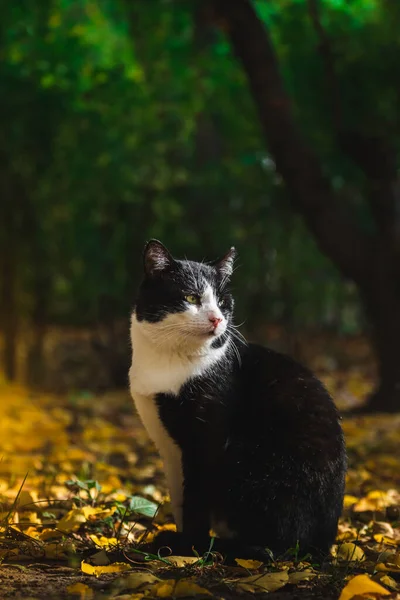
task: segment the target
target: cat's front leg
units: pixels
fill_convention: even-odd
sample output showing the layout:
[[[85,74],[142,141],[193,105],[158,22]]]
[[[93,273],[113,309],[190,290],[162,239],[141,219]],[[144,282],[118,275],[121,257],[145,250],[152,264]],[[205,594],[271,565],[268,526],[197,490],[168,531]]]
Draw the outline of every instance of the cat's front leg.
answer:
[[[201,470],[194,465],[190,465],[188,469],[184,464],[184,478],[183,501],[182,511],[183,527],[183,532],[189,537],[196,539],[203,539],[209,536],[210,526],[211,526],[210,511],[209,492],[205,477],[202,474]]]

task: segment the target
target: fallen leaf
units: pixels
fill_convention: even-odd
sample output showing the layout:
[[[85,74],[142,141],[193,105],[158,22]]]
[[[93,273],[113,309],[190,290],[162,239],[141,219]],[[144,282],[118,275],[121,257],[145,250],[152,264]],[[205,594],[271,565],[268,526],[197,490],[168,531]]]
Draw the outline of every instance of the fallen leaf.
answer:
[[[373,537],[376,542],[386,544],[386,545],[397,546],[400,542],[400,540],[397,541],[392,538],[380,533],[379,534],[375,534]]]
[[[175,598],[186,597],[190,597],[202,595],[211,595],[211,593],[206,589],[200,586],[191,580],[186,579],[182,579],[177,581],[173,580],[165,580],[155,585],[151,589],[151,595],[160,598],[170,598],[171,596]]]
[[[147,587],[160,581],[161,580],[150,572],[141,571],[132,573],[122,579],[115,580],[115,586],[127,590],[137,590],[143,586]]]
[[[244,591],[251,592],[259,592],[264,591],[271,592],[279,589],[287,584],[289,580],[289,576],[287,571],[279,571],[281,572],[268,573],[261,575],[255,575],[240,579],[237,583],[236,587]]]
[[[85,584],[81,583],[76,583],[67,587],[66,590],[69,594],[76,595],[80,596],[80,600],[89,600],[93,598],[94,597],[94,593],[92,589],[90,587]]]
[[[132,568],[129,564],[119,562],[104,566],[94,566],[82,560],[81,565],[81,571],[86,574],[98,576],[107,573],[114,573],[123,572],[131,569]]]
[[[386,492],[381,490],[375,490],[368,493],[366,497],[360,499],[353,507],[353,511],[355,512],[376,511],[387,507],[394,504],[395,500],[393,499],[393,495],[390,490]]]
[[[73,531],[77,531],[83,523],[87,521],[85,514],[81,508],[76,508],[71,510],[58,522],[57,527],[58,530],[64,533],[68,533]]]
[[[358,575],[353,577],[343,589],[339,598],[339,600],[351,600],[355,596],[360,596],[364,594],[379,594],[383,596],[390,595],[390,592],[383,587],[379,584],[374,581],[367,575]]]
[[[235,561],[238,565],[244,568],[251,570],[253,569],[257,569],[263,565],[262,561],[248,559],[244,559],[236,558]]]
[[[289,579],[288,583],[292,584],[296,584],[300,582],[301,581],[306,581],[310,580],[318,575],[310,570],[306,569],[306,570],[289,573]]]
[[[358,502],[358,498],[354,496],[345,494],[343,502],[343,507],[346,508],[344,509],[349,508]]]
[[[350,562],[361,562],[365,560],[365,556],[364,552],[360,547],[353,543],[349,542],[350,543],[344,543],[339,546],[337,550],[337,559]]]
[[[109,549],[117,546],[118,544],[118,540],[114,537],[108,538],[104,536],[100,536],[100,537],[94,534],[90,534],[89,536],[92,541],[94,542],[97,547]]]
[[[383,584],[390,588],[394,590],[398,590],[399,586],[395,580],[384,572],[380,572],[375,574],[372,578],[373,580]]]

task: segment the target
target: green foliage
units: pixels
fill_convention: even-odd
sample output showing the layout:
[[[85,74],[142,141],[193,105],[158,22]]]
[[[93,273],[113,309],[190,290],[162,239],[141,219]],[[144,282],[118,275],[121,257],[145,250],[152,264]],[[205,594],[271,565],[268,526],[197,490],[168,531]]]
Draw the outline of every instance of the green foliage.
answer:
[[[227,42],[217,30],[199,22],[192,2],[171,3],[162,0],[140,3],[105,0],[49,0],[41,2],[1,3],[0,155],[6,157],[2,184],[20,217],[14,228],[18,239],[18,285],[20,310],[33,319],[40,294],[46,298],[45,320],[62,323],[88,324],[128,315],[141,271],[140,253],[145,239],[159,236],[175,253],[210,259],[235,243],[241,256],[235,282],[239,299],[239,314],[254,322],[261,316],[285,320],[289,326],[322,323],[352,330],[360,325],[354,289],[341,281],[334,268],[319,252],[299,217],[293,215],[283,186],[265,149],[254,106],[241,67],[233,60]],[[327,0],[321,3],[321,21],[331,41],[335,57],[344,124],[353,131],[386,132],[398,148],[397,74],[400,10],[387,0],[347,2]],[[259,13],[270,28],[300,125],[324,162],[340,199],[352,205],[366,229],[373,225],[363,200],[364,180],[357,168],[342,156],[335,137],[332,96],[307,0],[256,1]]]

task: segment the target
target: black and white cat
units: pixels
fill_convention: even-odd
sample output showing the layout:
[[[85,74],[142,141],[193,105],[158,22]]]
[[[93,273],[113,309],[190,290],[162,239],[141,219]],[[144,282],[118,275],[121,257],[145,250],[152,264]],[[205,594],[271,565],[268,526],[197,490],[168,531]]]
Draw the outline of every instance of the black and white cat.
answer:
[[[155,539],[158,547],[168,545],[176,553],[188,553],[193,545],[199,553],[206,551],[210,546],[209,529],[213,528],[219,539],[215,540],[214,549],[231,556],[262,556],[266,547],[277,556],[296,547],[302,553],[326,555],[334,541],[343,500],[346,465],[345,445],[337,411],[327,391],[311,372],[290,358],[255,344],[246,344],[233,326],[233,299],[228,289],[235,253],[233,247],[222,259],[210,264],[174,259],[160,242],[152,239],[144,250],[144,276],[132,316],[131,331],[133,358],[129,374],[131,392],[140,417],[163,458],[177,533],[164,532]]]

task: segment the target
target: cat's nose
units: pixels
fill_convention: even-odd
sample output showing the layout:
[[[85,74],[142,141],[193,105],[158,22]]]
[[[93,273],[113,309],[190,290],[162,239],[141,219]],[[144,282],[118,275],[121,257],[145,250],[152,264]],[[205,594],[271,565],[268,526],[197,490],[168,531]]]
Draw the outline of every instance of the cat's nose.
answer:
[[[209,316],[209,320],[212,325],[214,328],[214,329],[222,322],[222,318],[216,317],[216,316],[212,314],[210,315]]]

